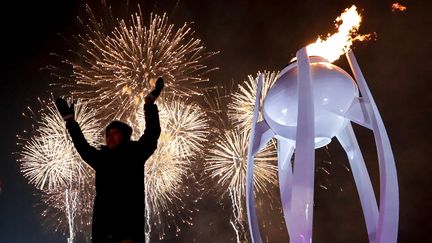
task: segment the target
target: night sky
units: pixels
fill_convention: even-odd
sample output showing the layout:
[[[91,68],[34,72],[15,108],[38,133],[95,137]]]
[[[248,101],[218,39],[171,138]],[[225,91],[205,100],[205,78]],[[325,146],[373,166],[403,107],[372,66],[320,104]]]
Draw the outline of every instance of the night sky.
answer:
[[[242,81],[249,74],[254,74],[259,70],[279,70],[286,65],[298,49],[315,40],[318,35],[333,32],[333,20],[346,8],[354,4],[361,10],[363,17],[360,33],[376,33],[376,40],[356,44],[354,51],[380,111],[388,132],[397,164],[400,192],[400,209],[399,242],[426,242],[430,239],[432,194],[432,165],[428,150],[431,143],[432,105],[431,84],[432,80],[431,65],[432,32],[431,1],[400,1],[408,8],[406,12],[391,12],[392,1],[368,1],[306,0],[290,1],[252,0],[234,1],[230,0],[204,1],[181,0],[177,1],[139,1],[145,17],[152,12],[160,14],[167,12],[171,22],[178,26],[186,22],[194,22],[195,36],[201,38],[210,51],[221,51],[206,63],[211,66],[216,66],[220,69],[209,74],[211,83],[228,85]],[[39,200],[35,190],[20,173],[15,152],[19,151],[16,135],[31,127],[31,121],[21,115],[27,106],[33,104],[37,97],[49,98],[53,79],[41,68],[54,63],[50,53],[65,53],[69,47],[68,38],[80,31],[76,16],[83,14],[85,1],[3,1],[1,9],[2,37],[1,120],[0,199],[0,243],[53,242],[66,242],[65,238],[43,227],[39,208],[34,206]],[[327,190],[315,188],[314,242],[368,242],[359,201],[352,176],[344,167],[349,163],[336,140],[328,146],[328,153],[317,150],[317,163],[327,158],[337,162],[330,169],[330,175],[316,174],[318,183],[325,181],[330,186]],[[178,237],[168,231],[167,242],[235,242],[235,235],[229,224],[231,202],[227,199],[220,200],[210,192],[196,206],[201,210],[193,215],[194,226],[181,226],[182,231]],[[375,188],[379,183],[376,151],[372,133],[364,128],[354,126]],[[268,219],[264,233],[270,242],[288,242],[286,230],[282,224],[282,215],[277,209],[267,213]],[[114,14],[123,14],[128,11],[124,1],[114,1]],[[347,70],[347,63],[344,57],[334,63]],[[130,1],[129,8],[133,9],[137,1]],[[274,207],[279,207],[277,200]]]

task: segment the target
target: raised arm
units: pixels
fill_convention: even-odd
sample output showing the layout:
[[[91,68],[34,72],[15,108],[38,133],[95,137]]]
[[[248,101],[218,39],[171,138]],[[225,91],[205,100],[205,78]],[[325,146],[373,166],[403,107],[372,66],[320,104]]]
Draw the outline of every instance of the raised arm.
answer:
[[[74,145],[76,149],[80,155],[82,159],[94,169],[96,169],[96,163],[98,154],[98,150],[89,144],[85,138],[79,125],[74,118],[74,108],[73,104],[69,107],[66,101],[61,98],[56,98],[56,106],[63,118],[66,122],[66,127],[72,139]]]
[[[141,150],[146,154],[150,155],[156,150],[157,146],[157,142],[161,132],[159,117],[157,105],[153,104],[145,104],[144,107],[145,118],[146,126],[143,134],[138,141]]]
[[[156,82],[156,86],[154,90],[149,94],[145,98],[145,103],[144,108],[146,127],[144,133],[138,141],[139,146],[146,155],[150,156],[154,152],[157,147],[157,142],[161,132],[158,109],[154,103],[156,99],[160,94],[164,86],[164,80],[160,77]]]
[[[79,125],[75,120],[70,120],[66,122],[66,127],[72,139],[74,145],[76,149],[80,155],[82,159],[94,169],[96,169],[96,166],[98,154],[98,150],[94,147],[89,144],[85,138]]]

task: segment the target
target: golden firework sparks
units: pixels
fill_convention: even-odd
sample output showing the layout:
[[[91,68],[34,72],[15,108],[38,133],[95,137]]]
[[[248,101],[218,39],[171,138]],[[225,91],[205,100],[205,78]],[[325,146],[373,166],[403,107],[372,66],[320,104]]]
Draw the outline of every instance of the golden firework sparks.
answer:
[[[20,153],[20,157],[19,161],[22,173],[28,180],[32,184],[41,191],[42,199],[46,207],[42,214],[47,222],[51,222],[56,230],[60,230],[64,232],[69,231],[69,236],[68,241],[73,242],[76,231],[84,231],[90,225],[94,190],[93,181],[94,171],[84,162],[76,151],[72,142],[66,129],[64,120],[55,107],[54,102],[50,101],[48,102],[40,101],[45,108],[39,111],[40,117],[32,117],[36,122],[36,129],[30,139],[20,138],[24,142]],[[88,108],[86,104],[78,100],[75,107],[75,118],[81,126],[84,135],[91,145],[95,146],[99,145],[101,140],[100,131],[100,124],[98,120],[94,118],[95,114],[95,110]],[[52,215],[59,216],[60,213],[62,216],[52,220]]]
[[[243,83],[239,85],[239,91],[238,91],[231,95],[232,102],[228,104],[228,115],[235,125],[238,125],[243,128],[250,130],[254,107],[255,107],[255,102],[257,90],[257,77],[261,74],[258,72],[256,76],[249,75],[247,79]],[[264,99],[267,93],[276,81],[278,77],[278,72],[274,72],[264,71],[263,92],[262,96],[260,101],[261,103],[260,107],[262,107]],[[262,114],[260,110],[260,119],[262,119]]]
[[[200,153],[207,140],[207,121],[197,105],[185,103],[184,99],[201,93],[201,87],[207,81],[206,74],[213,69],[203,64],[205,60],[215,54],[207,51],[201,40],[195,37],[190,24],[186,23],[178,27],[170,24],[166,15],[151,15],[148,22],[144,19],[141,9],[126,19],[114,18],[108,6],[102,0],[102,9],[108,15],[103,18],[97,17],[88,5],[86,9],[87,17],[78,19],[85,33],[75,36],[77,47],[70,58],[63,58],[63,62],[72,66],[72,74],[65,74],[58,67],[50,68],[56,77],[69,81],[65,85],[75,96],[83,99],[92,107],[96,107],[103,112],[94,115],[105,124],[114,119],[125,121],[133,126],[135,131],[142,131],[144,126],[142,108],[144,97],[153,87],[157,77],[163,76],[166,86],[164,93],[169,97],[176,96],[177,100],[160,101],[162,132],[158,147],[151,159],[146,164],[146,208],[148,217],[155,217],[159,220],[152,220],[157,227],[164,224],[163,216],[172,216],[178,207],[183,207],[182,198],[188,195],[182,179],[190,172],[191,163]],[[147,225],[146,234],[149,238],[151,227]],[[60,154],[50,156],[57,159]],[[43,148],[36,148],[37,152]]]
[[[235,130],[230,130],[223,134],[212,150],[211,148],[207,157],[207,163],[206,172],[209,173],[210,177],[216,179],[219,187],[227,191],[230,189],[236,191],[236,194],[241,195],[243,198],[245,194],[245,190],[247,150],[249,138],[249,131],[244,129],[241,131],[234,129]],[[264,149],[256,156],[255,163],[255,171],[254,182],[258,192],[266,192],[268,188],[268,185],[277,185],[277,175],[276,154],[271,144]]]
[[[133,121],[137,112],[141,109],[141,105],[144,101],[144,96],[152,89],[157,78],[164,77],[166,88],[164,92],[180,95],[184,97],[200,94],[199,85],[208,80],[205,76],[212,69],[203,64],[205,60],[215,54],[207,51],[201,40],[195,37],[190,24],[186,23],[178,28],[168,22],[168,18],[165,14],[161,16],[152,14],[149,22],[146,26],[141,10],[131,15],[129,19],[116,19],[110,14],[106,17],[110,20],[101,20],[95,16],[91,9],[87,6],[88,21],[80,20],[86,33],[75,37],[80,48],[76,55],[75,60],[65,60],[73,69],[72,81],[74,85],[74,94],[92,103],[97,107],[104,107],[104,117],[109,120],[116,119]],[[122,109],[117,108],[121,105]]]
[[[151,227],[150,221],[154,226],[167,224],[163,221],[168,221],[165,216],[175,215],[179,216],[178,209],[180,208],[184,211],[192,211],[192,209],[184,209],[185,205],[184,199],[196,200],[196,198],[189,198],[190,189],[185,183],[185,178],[190,178],[193,173],[191,170],[191,162],[198,156],[202,156],[203,148],[207,142],[208,128],[208,123],[206,115],[198,105],[194,104],[189,104],[178,96],[161,100],[159,105],[161,126],[162,132],[159,139],[158,147],[154,153],[145,164],[146,209],[147,229]],[[138,114],[137,129],[141,130],[145,128],[144,116],[142,112]],[[184,215],[183,222],[191,224],[190,216]],[[149,232],[147,232],[147,237],[149,237]],[[164,238],[162,234],[159,238]]]
[[[34,135],[23,145],[19,159],[21,170],[25,177],[36,187],[41,190],[52,190],[58,188],[67,188],[72,178],[80,178],[84,175],[88,174],[88,166],[80,157],[76,151],[67,131],[64,120],[55,107],[52,101],[47,104],[47,108],[40,111],[40,119],[36,123],[37,128],[34,132]],[[97,119],[94,119],[95,114],[95,110],[88,108],[86,104],[78,100],[75,109],[75,118],[80,124],[84,135],[91,145],[95,146],[99,144],[101,140],[100,131],[100,124]]]
[[[216,140],[214,148],[210,149],[206,159],[207,163],[205,170],[209,177],[217,181],[218,188],[229,195],[232,202],[234,220],[231,221],[231,224],[236,233],[237,238],[237,242],[243,242],[247,240],[246,228],[244,226],[245,221],[244,208],[246,174],[247,149],[249,140],[249,129],[244,129],[240,130],[235,129],[227,131]],[[258,192],[267,192],[271,185],[277,185],[277,172],[276,155],[274,145],[270,144],[259,153],[258,153],[255,159],[255,167],[254,184]]]

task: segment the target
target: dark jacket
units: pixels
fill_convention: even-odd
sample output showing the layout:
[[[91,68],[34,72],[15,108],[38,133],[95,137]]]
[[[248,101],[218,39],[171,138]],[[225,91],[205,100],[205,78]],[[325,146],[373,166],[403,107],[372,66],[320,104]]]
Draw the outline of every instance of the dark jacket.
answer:
[[[157,142],[161,131],[157,106],[154,104],[144,104],[146,127],[144,133],[138,141],[128,141],[124,142],[113,149],[103,146],[99,149],[90,146],[84,137],[79,125],[76,121],[68,121],[66,126],[76,148],[82,159],[90,165],[96,171],[96,193],[94,205],[92,232],[92,242],[101,242],[108,236],[123,239],[134,239],[138,242],[144,242],[144,207],[145,203],[144,196],[144,163],[154,152],[157,146]]]

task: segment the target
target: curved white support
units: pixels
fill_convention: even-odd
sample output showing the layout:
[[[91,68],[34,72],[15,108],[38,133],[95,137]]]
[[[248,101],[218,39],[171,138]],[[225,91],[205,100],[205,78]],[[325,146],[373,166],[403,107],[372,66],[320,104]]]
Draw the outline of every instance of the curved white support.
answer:
[[[304,48],[297,52],[297,64],[297,73],[293,73],[291,78],[294,84],[298,83],[298,87],[292,86],[287,93],[297,89],[295,101],[298,101],[296,126],[275,126],[266,119],[266,112],[263,121],[258,122],[262,89],[263,75],[258,76],[258,86],[248,150],[246,177],[246,202],[250,234],[253,243],[262,243],[255,205],[254,186],[253,180],[254,172],[254,157],[267,143],[273,137],[278,138],[278,168],[280,189],[283,212],[291,243],[312,243],[312,238],[315,159],[315,111],[314,96],[311,75],[310,61],[306,49]],[[347,57],[362,96],[358,97],[358,90],[353,94],[356,98],[348,109],[342,109],[334,114],[354,122],[373,130],[378,153],[380,176],[380,204],[378,208],[374,192],[361,151],[350,123],[339,128],[337,137],[347,154],[359,195],[364,215],[370,243],[396,243],[397,239],[399,208],[399,194],[395,162],[387,133],[377,107],[359,67],[353,53],[349,52]],[[291,158],[295,147],[296,153],[294,166],[291,165]],[[352,82],[351,76],[348,81]]]
[[[255,144],[260,144],[260,142],[256,141],[256,137],[260,135],[256,132],[256,128],[258,119],[260,104],[260,100],[262,91],[263,73],[258,78],[257,90],[255,106],[252,121],[248,151],[247,163],[246,178],[246,203],[248,219],[250,233],[252,242],[255,243],[262,243],[260,234],[255,205],[254,188],[254,182],[253,178],[254,172],[254,157],[253,148]]]
[[[291,228],[292,222],[290,213],[291,207],[292,180],[293,173],[292,168],[291,159],[294,152],[294,142],[282,139],[278,139],[277,149],[278,153],[278,165],[279,185],[282,207],[283,212],[287,230],[291,236]]]
[[[386,130],[379,112],[368,86],[352,51],[346,54],[353,73],[365,102],[370,104],[370,113],[369,115],[371,122],[378,154],[380,175],[380,200],[378,226],[377,232],[376,243],[396,243],[398,231],[399,205],[399,196],[397,176],[395,163],[389,139]]]
[[[297,53],[298,77],[298,111],[296,139],[296,154],[294,163],[291,205],[291,219],[294,224],[290,225],[292,229],[290,237],[291,243],[308,243],[312,242],[312,232],[313,212],[315,156],[314,133],[314,103],[312,85],[310,73],[310,63],[306,48],[302,48]]]
[[[367,128],[372,129],[372,127],[369,116],[370,111],[369,110],[370,104],[365,102],[365,100],[361,97],[356,97],[351,105],[351,106],[345,114],[341,114],[341,116],[345,117],[351,121],[356,123],[362,126]]]
[[[353,129],[350,123],[344,129],[337,137],[340,143],[344,149],[347,155],[350,165],[351,169],[356,185],[364,215],[365,221],[370,243],[375,243],[378,221],[378,208],[375,195],[367,169],[358,143]]]
[[[265,121],[261,121],[257,123],[254,129],[254,136],[252,150],[251,152],[254,157],[260,150],[261,150],[266,147],[267,143],[273,138],[275,134],[273,132]]]

